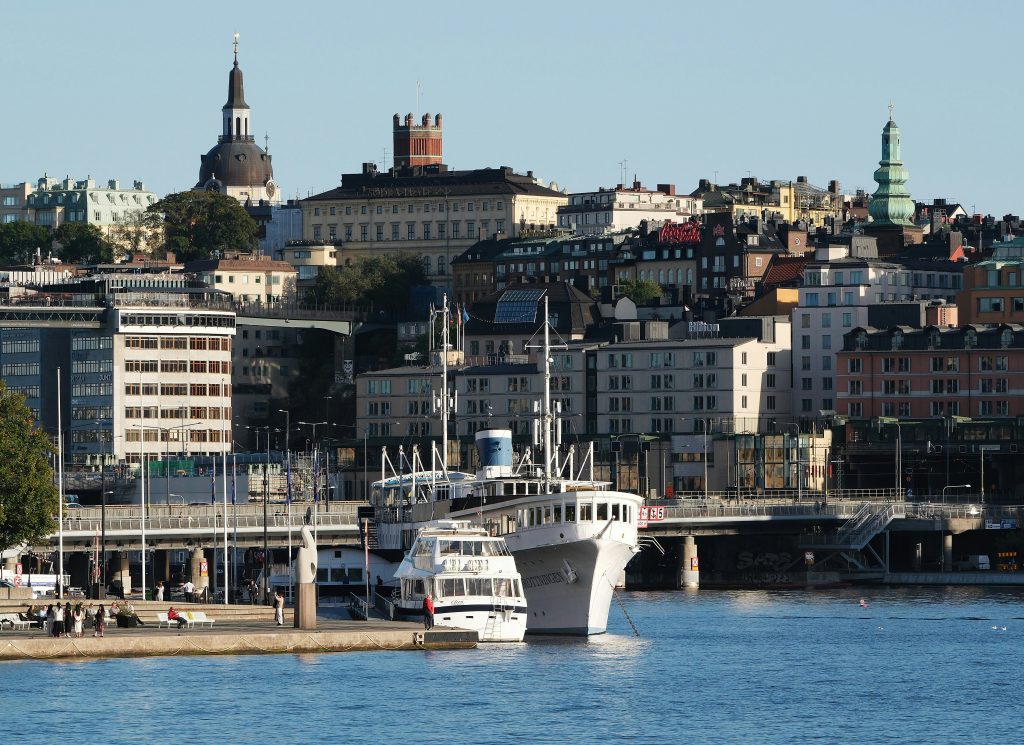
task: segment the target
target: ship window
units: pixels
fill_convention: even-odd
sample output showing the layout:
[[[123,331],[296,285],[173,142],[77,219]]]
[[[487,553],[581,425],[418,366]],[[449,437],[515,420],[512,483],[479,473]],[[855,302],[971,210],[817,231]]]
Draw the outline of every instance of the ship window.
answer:
[[[508,578],[494,578],[494,595],[498,597],[512,597],[514,588],[512,579]]]
[[[450,597],[463,596],[466,594],[466,590],[463,578],[448,578],[441,580],[441,597]]]
[[[514,484],[510,482],[503,482],[503,495],[510,496],[514,494]]]
[[[562,522],[562,515],[561,517],[562,509],[562,504],[555,504],[553,508],[553,520],[556,524]]]
[[[534,509],[530,507],[529,512],[529,526],[533,527],[536,523],[536,514]]]
[[[567,504],[565,507],[565,522],[576,522],[576,504]]]
[[[579,505],[580,513],[580,521],[592,521],[592,503],[582,503]]]
[[[608,520],[608,503],[597,503],[596,514],[596,519],[599,521]]]
[[[613,503],[611,506],[611,515],[612,519],[618,521],[620,518],[620,505],[617,503]]]
[[[439,540],[439,550],[440,554],[461,554],[461,541]]]
[[[414,581],[413,590],[413,595],[422,596],[425,594],[425,590],[423,580],[418,579]]]
[[[543,507],[543,524],[550,524],[552,521],[552,508],[550,504]]]

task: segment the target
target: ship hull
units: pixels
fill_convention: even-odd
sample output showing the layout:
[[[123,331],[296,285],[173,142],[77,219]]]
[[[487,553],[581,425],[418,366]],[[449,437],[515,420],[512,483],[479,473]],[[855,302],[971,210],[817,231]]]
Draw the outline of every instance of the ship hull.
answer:
[[[521,574],[528,607],[527,634],[591,635],[605,633],[613,593],[626,565],[634,553],[630,546],[622,542],[600,538],[591,538],[565,543],[512,550],[518,570]]]

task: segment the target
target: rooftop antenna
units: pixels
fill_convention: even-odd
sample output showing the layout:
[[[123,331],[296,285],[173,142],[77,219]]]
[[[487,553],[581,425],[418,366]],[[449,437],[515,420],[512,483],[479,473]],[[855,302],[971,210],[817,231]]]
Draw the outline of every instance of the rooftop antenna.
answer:
[[[237,57],[238,53],[238,49],[240,34],[236,31],[233,36],[234,58],[234,62],[236,67],[238,62]]]
[[[625,185],[626,181],[626,173],[628,162],[628,160],[624,159],[619,162],[620,168],[620,184]]]
[[[417,80],[416,83],[416,116],[419,117],[420,113],[420,104],[422,89],[421,81]]]

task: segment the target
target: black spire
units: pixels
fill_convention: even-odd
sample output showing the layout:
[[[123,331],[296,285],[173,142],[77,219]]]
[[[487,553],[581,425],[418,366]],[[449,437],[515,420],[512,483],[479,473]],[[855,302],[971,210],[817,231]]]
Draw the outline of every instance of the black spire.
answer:
[[[238,50],[238,34],[236,34],[234,40],[234,60],[233,67],[229,74],[229,89],[227,101],[223,108],[226,109],[246,109],[250,108],[245,102],[244,95],[243,73],[239,67],[237,54]]]

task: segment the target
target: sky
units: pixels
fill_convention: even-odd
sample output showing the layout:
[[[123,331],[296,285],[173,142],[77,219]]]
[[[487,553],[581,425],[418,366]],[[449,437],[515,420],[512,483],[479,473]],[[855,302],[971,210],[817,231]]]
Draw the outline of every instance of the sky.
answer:
[[[454,169],[509,166],[576,192],[636,179],[648,186],[668,182],[689,193],[702,177],[729,184],[747,176],[788,180],[803,176],[821,187],[838,178],[844,191],[872,190],[890,100],[902,135],[903,158],[914,199],[946,198],[994,216],[1023,212],[1019,72],[1015,35],[1024,20],[1024,2],[854,2],[533,2],[300,2],[69,2],[5,3],[0,30],[0,59],[6,96],[0,123],[0,183],[33,182],[42,175],[142,182],[159,195],[191,188],[198,178],[200,156],[216,144],[237,31],[253,132],[268,135],[276,180],[287,197],[320,193],[390,150],[393,113],[443,113],[445,162]]]

